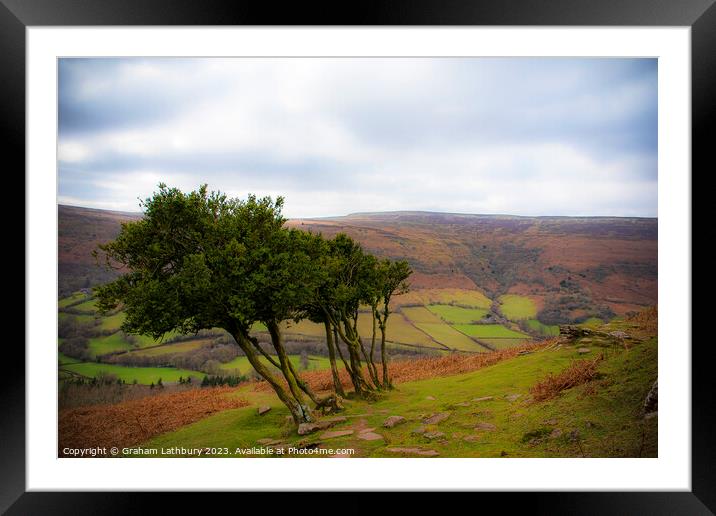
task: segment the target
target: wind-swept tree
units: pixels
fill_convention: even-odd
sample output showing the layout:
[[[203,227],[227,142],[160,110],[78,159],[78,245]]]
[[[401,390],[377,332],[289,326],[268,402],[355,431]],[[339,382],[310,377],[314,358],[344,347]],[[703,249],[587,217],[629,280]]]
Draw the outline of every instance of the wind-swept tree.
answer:
[[[382,386],[387,389],[393,388],[390,380],[388,366],[388,360],[386,350],[386,341],[387,323],[390,313],[390,303],[393,296],[405,293],[409,290],[408,277],[413,273],[408,263],[404,260],[393,262],[389,260],[382,260],[378,267],[378,279],[380,301],[382,304],[382,309],[378,310],[377,303],[373,310],[374,318],[377,319],[381,334],[381,343],[380,347],[382,367]]]
[[[336,348],[350,377],[357,395],[365,396],[375,389],[365,379],[361,357],[363,352],[357,325],[360,305],[364,297],[364,267],[366,256],[360,245],[344,234],[339,234],[328,242],[328,250],[321,263],[321,267],[325,272],[322,285],[316,292],[313,303],[319,307],[329,324],[345,344],[348,356],[347,360],[343,357],[340,347],[336,341]]]
[[[123,303],[127,315],[122,327],[123,331],[160,337],[171,330],[192,334],[202,329],[223,328],[232,335],[258,374],[270,384],[297,424],[313,420],[305,395],[319,405],[327,401],[318,398],[300,378],[287,356],[279,325],[282,320],[293,317],[314,293],[321,277],[308,254],[303,251],[303,238],[298,230],[286,230],[281,212],[283,199],[249,197],[245,200],[231,199],[220,193],[208,193],[206,186],[188,194],[162,184],[154,196],[143,202],[144,218],[123,224],[119,236],[113,241],[99,247],[108,264],[126,268],[129,272],[109,284],[96,288],[100,310],[105,312]],[[263,322],[269,331],[277,359],[265,352],[249,331],[256,322]],[[261,354],[280,371],[282,378],[277,377],[261,359]]]

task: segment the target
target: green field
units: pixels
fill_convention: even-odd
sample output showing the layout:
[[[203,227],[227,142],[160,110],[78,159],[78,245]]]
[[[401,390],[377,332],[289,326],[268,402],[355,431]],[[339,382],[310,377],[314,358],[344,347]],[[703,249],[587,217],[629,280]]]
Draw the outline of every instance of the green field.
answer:
[[[526,321],[527,326],[530,330],[538,333],[544,336],[555,336],[559,335],[559,325],[546,325],[535,319],[531,319]]]
[[[93,324],[95,320],[95,316],[86,314],[79,315],[66,313],[67,312],[59,312],[58,315],[59,319],[63,320],[66,319],[70,319],[74,318],[78,323],[87,324]]]
[[[500,309],[507,318],[513,321],[536,318],[537,313],[537,309],[533,300],[525,296],[509,294],[500,296]]]
[[[58,303],[59,308],[66,308],[74,304],[79,302],[87,297],[84,293],[80,292],[76,292],[70,296],[59,300]]]
[[[447,323],[462,324],[468,324],[480,321],[490,312],[486,309],[468,308],[450,305],[428,305],[428,309]]]
[[[190,340],[173,343],[131,351],[128,355],[135,356],[159,356],[169,354],[174,354],[185,353],[196,350],[200,348],[211,344],[212,340],[210,339],[198,339],[196,340]]]
[[[425,307],[423,305],[419,307],[401,307],[401,312],[407,319],[413,323],[446,324],[439,317]]]
[[[101,372],[112,374],[128,383],[134,382],[135,378],[139,384],[147,384],[156,383],[161,378],[163,382],[177,382],[180,376],[185,378],[192,376],[198,379],[203,378],[204,374],[200,372],[181,369],[160,367],[127,367],[109,364],[103,364],[92,362],[84,362],[61,366],[62,368],[82,375],[88,377],[94,377]]]
[[[58,361],[59,365],[72,364],[82,362],[78,359],[77,359],[67,356],[60,352],[58,352]]]
[[[98,299],[90,299],[86,301],[72,306],[72,309],[80,312],[85,313],[93,314],[97,312],[97,307]]]
[[[229,362],[220,365],[221,369],[228,372],[234,372],[238,370],[240,374],[246,374],[252,370],[252,367],[249,362],[247,357],[243,356],[239,356]],[[330,362],[327,357],[315,356],[308,356],[309,361],[308,370],[320,370],[330,368]],[[294,367],[300,372],[306,370],[302,368],[301,363],[300,356],[296,355],[290,355],[289,358]],[[260,357],[263,363],[267,365],[272,365],[268,360],[263,357]],[[278,361],[277,357],[274,358]]]
[[[480,338],[529,338],[530,336],[526,334],[506,328],[505,326],[494,324],[468,325],[461,324],[457,325],[453,325],[457,330],[468,335]]]
[[[117,312],[119,313],[106,317],[102,317],[99,327],[102,330],[119,330],[121,325],[124,321],[126,314],[123,312]]]
[[[437,341],[451,349],[461,351],[484,352],[489,351],[472,339],[448,325],[443,323],[438,324],[428,323],[415,323],[416,326],[433,337]]]
[[[88,348],[91,356],[94,357],[110,353],[121,351],[127,351],[132,349],[132,345],[124,339],[121,332],[117,332],[107,336],[90,338]]]
[[[457,304],[461,306],[490,309],[492,301],[480,291],[452,288],[445,288],[441,289],[414,289],[405,294],[393,298],[394,303],[398,306],[413,305],[448,304]]]

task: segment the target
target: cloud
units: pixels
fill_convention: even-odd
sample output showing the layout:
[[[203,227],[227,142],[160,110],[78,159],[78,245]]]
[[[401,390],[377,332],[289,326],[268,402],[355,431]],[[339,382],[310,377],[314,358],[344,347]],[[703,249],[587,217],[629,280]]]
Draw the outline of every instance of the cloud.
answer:
[[[357,211],[424,210],[530,215],[657,215],[657,65],[654,59],[461,58],[307,59],[61,59],[59,81],[59,202],[137,211],[137,198],[148,197],[160,181],[189,190],[203,183],[233,195],[285,195],[287,216],[296,217],[339,215]]]

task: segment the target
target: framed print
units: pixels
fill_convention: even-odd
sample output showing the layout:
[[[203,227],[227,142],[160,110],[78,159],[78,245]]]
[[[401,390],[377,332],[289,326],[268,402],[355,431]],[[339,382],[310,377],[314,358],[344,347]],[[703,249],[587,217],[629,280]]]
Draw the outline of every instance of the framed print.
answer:
[[[692,160],[708,157],[706,131],[711,122],[715,9],[710,2],[686,2],[679,9],[644,0],[608,8],[588,4],[527,6],[508,12],[491,2],[370,6],[354,21],[315,6],[270,14],[251,5],[133,4],[8,2],[2,7],[8,141],[26,172],[26,349],[12,363],[25,365],[23,378],[9,380],[3,429],[3,506],[10,514],[49,513],[71,496],[84,512],[136,510],[141,500],[121,491],[528,491],[561,512],[649,511],[653,513],[706,513],[713,509],[712,383],[703,349],[692,345],[691,264]]]

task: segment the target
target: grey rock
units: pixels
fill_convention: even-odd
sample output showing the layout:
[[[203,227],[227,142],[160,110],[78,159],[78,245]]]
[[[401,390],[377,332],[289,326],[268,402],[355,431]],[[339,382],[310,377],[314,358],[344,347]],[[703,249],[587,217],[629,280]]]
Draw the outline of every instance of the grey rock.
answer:
[[[438,424],[443,421],[447,420],[451,414],[448,412],[441,412],[443,413],[438,413],[430,416],[424,419],[423,423],[432,425],[433,424]]]
[[[400,424],[402,424],[406,422],[406,418],[402,416],[390,416],[383,422],[383,427],[388,428],[392,428]]]

